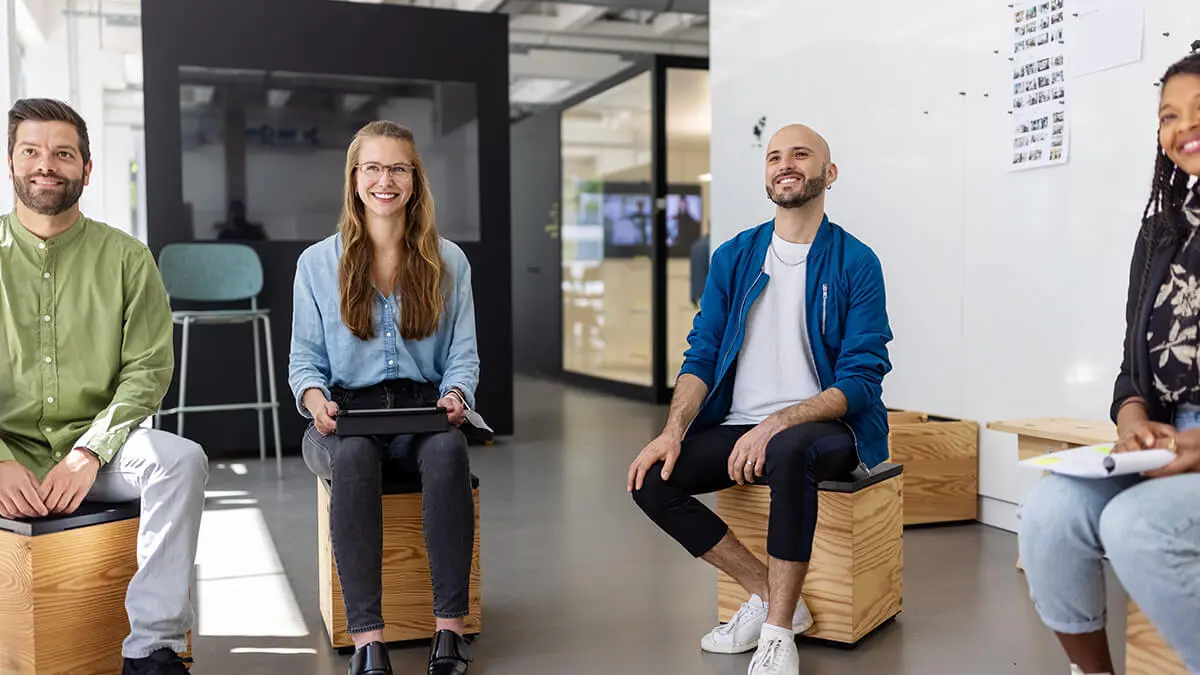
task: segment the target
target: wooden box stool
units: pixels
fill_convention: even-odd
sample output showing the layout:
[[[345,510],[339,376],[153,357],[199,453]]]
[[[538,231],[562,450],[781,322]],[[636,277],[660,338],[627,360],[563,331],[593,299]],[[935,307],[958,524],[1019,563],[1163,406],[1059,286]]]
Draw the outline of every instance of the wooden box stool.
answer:
[[[818,517],[813,552],[802,594],[814,617],[814,626],[804,637],[849,645],[853,645],[902,611],[903,587],[903,481],[901,465],[884,463],[875,468],[870,476],[851,482],[826,481],[819,484]],[[766,562],[766,534],[771,493],[767,485],[745,485],[723,490],[717,495],[717,513],[750,551]],[[730,577],[719,572],[718,587],[719,621],[727,622],[746,599],[746,591]]]
[[[1136,605],[1133,600],[1129,598],[1127,607],[1126,646],[1126,675],[1187,675],[1187,669],[1178,655]]]
[[[423,527],[422,496],[419,482],[385,482],[383,502],[383,550],[382,607],[385,624],[384,637],[386,642],[396,642],[431,639],[435,630],[432,585]],[[348,632],[342,590],[332,549],[329,514],[330,488],[326,481],[318,479],[317,493],[319,590],[321,611],[332,646],[336,649],[353,648],[353,642]],[[467,634],[478,634],[482,627],[482,599],[480,549],[480,521],[478,479],[472,475],[472,488],[475,516],[475,533],[470,581],[469,604],[470,615],[465,618]]]
[[[124,604],[127,586],[137,569],[138,503],[100,504],[84,502],[74,514],[27,520],[0,519],[0,675],[112,675],[122,670],[122,643],[130,631]]]
[[[889,461],[904,466],[904,526],[977,520],[978,515],[978,453],[979,430],[977,422],[934,416],[921,412],[889,411]]]

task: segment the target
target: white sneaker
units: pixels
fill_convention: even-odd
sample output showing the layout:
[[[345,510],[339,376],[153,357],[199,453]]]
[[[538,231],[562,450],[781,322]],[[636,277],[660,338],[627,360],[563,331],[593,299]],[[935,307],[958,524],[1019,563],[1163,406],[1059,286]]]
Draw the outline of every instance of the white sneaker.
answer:
[[[731,654],[742,653],[755,648],[759,643],[759,638],[768,615],[768,604],[763,602],[758,594],[753,594],[750,598],[728,622],[715,628],[701,639],[701,650],[713,653]],[[802,597],[793,616],[793,629],[796,634],[803,634],[813,626],[813,618]]]
[[[766,624],[763,628],[758,649],[753,658],[747,671],[748,675],[799,675],[799,656],[795,641],[794,635],[788,631]]]

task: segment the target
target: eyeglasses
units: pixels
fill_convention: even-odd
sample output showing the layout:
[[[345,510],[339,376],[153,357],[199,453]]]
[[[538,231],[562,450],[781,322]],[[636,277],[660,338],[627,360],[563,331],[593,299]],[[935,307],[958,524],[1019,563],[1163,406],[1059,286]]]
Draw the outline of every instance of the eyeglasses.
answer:
[[[377,163],[364,163],[356,166],[366,179],[373,181],[378,180],[386,168],[393,180],[399,181],[410,178],[413,170],[412,166],[405,164],[398,164],[387,166],[386,167]]]

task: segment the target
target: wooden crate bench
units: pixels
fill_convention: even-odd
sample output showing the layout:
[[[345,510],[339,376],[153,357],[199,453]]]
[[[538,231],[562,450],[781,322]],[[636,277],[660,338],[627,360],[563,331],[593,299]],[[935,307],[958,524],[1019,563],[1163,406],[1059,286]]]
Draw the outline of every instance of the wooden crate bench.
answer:
[[[385,484],[383,503],[383,617],[386,625],[384,635],[386,642],[394,642],[431,639],[435,630],[432,584],[423,528],[422,497],[419,484],[402,483]],[[341,586],[332,549],[329,516],[330,491],[327,482],[318,478],[317,496],[319,589],[321,613],[333,648],[353,648],[353,642],[348,632]],[[478,634],[482,628],[482,591],[481,578],[478,480],[472,476],[472,492],[475,509],[475,533],[470,582],[469,605],[470,613],[466,620],[466,634]]]
[[[901,612],[903,595],[903,565],[902,466],[883,463],[866,479],[850,482],[827,481],[820,484],[818,519],[812,557],[802,594],[813,615],[815,624],[805,637],[852,645]],[[748,549],[766,562],[766,534],[771,493],[767,485],[745,485],[723,490],[717,495],[717,513]],[[719,621],[728,621],[749,595],[735,580],[720,572],[718,582]]]

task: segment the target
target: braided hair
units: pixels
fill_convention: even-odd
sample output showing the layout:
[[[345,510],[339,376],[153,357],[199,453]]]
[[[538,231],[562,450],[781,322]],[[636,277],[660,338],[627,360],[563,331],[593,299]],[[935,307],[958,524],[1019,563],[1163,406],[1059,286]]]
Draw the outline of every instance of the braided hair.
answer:
[[[1184,205],[1188,194],[1191,177],[1170,159],[1161,144],[1161,140],[1157,140],[1157,154],[1151,194],[1144,211],[1142,235],[1146,241],[1147,253],[1139,287],[1143,291],[1148,280],[1153,253],[1157,248],[1178,244],[1186,238],[1190,227],[1183,214]],[[1200,75],[1200,48],[1197,48],[1192,54],[1170,66],[1159,82],[1160,89],[1175,77],[1187,74]],[[1143,294],[1139,292],[1139,311]]]

